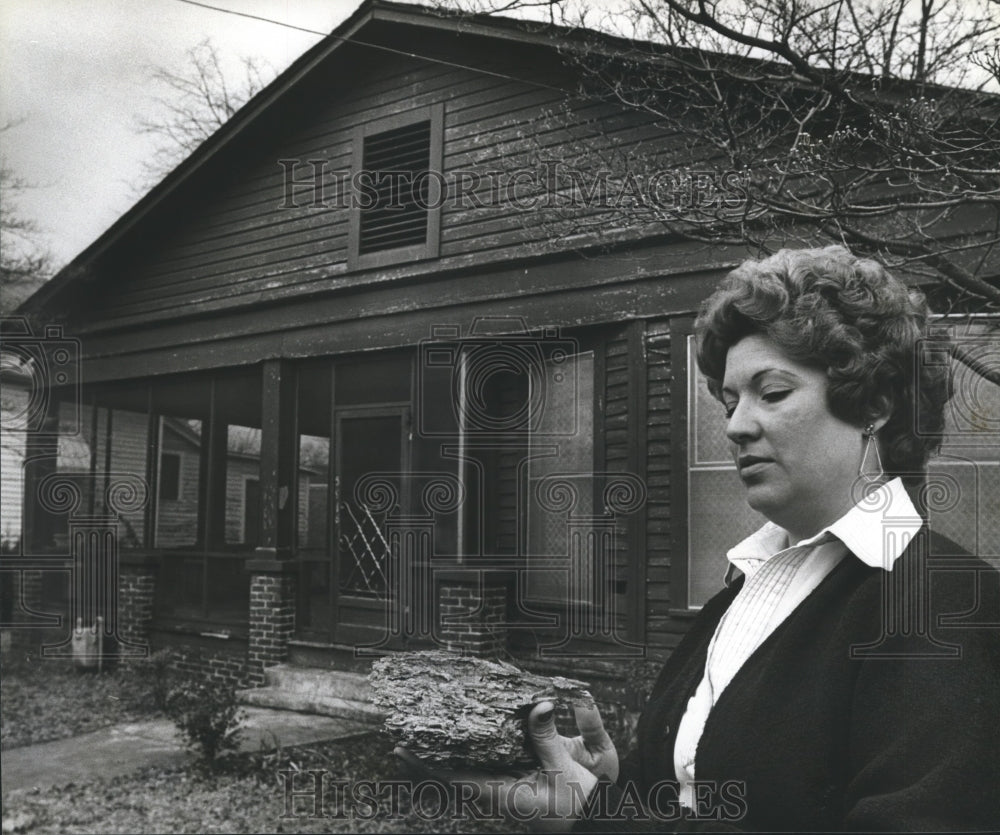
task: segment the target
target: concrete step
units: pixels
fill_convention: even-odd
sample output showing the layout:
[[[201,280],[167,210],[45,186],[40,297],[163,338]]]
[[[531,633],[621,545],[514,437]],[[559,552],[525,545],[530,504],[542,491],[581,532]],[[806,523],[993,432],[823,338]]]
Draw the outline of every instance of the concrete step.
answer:
[[[299,712],[340,718],[371,725],[380,725],[384,715],[369,703],[329,696],[301,694],[274,687],[264,687],[239,691],[240,702],[246,705]]]
[[[286,664],[280,664],[265,669],[265,677],[268,686],[284,689],[299,693],[329,696],[363,702],[371,701],[371,690],[366,675],[362,673]]]
[[[265,669],[267,686],[239,691],[240,702],[247,705],[337,717],[370,724],[380,724],[384,715],[370,702],[370,689],[365,674],[283,664]]]

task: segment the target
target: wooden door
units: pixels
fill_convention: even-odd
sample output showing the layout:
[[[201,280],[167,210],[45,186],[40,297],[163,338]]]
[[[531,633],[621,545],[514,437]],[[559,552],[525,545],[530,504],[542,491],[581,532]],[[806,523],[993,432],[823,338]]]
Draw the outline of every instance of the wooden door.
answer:
[[[386,529],[389,518],[402,512],[407,503],[405,474],[409,465],[409,408],[393,407],[362,407],[338,410],[335,416],[336,445],[334,507],[335,530],[331,590],[333,597],[333,641],[352,645],[378,643],[385,635],[393,597],[390,586],[390,537]]]

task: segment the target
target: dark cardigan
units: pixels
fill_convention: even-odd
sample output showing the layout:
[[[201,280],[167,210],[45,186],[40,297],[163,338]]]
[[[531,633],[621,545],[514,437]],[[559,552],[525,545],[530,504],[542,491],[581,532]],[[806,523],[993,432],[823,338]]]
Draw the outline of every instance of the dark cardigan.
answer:
[[[687,703],[703,676],[708,645],[718,622],[742,583],[721,592],[704,607],[660,674],[639,725],[637,751],[624,761],[620,777],[587,819],[578,821],[574,831],[839,831],[1000,830],[1000,575],[986,563],[964,555],[956,544],[923,529],[888,573],[848,556],[758,648],[722,694],[708,718],[696,755],[696,781],[709,781],[699,819],[671,820],[662,815],[671,791],[659,792],[659,819],[626,818],[636,807],[630,801],[615,815],[627,784],[644,803],[652,786],[675,780],[673,755],[676,732]]]

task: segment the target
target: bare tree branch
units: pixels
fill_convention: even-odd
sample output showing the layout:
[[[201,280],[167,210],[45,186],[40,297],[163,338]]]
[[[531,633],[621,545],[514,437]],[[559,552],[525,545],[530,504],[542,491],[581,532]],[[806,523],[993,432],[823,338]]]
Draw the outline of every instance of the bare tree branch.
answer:
[[[144,181],[140,187],[148,188],[160,180],[233,116],[246,102],[267,85],[274,75],[273,68],[256,58],[246,57],[241,59],[241,72],[238,78],[230,78],[219,52],[210,39],[206,39],[186,52],[187,62],[181,69],[154,68],[151,73],[151,82],[166,92],[154,98],[162,115],[140,119],[137,124],[137,131],[156,140],[153,152],[144,165]]]
[[[973,0],[960,4],[923,0],[631,0],[611,31],[631,30],[655,42],[625,43],[559,30],[557,44],[583,81],[580,91],[546,113],[503,153],[514,167],[557,156],[570,178],[529,222],[560,241],[624,241],[641,232],[768,251],[782,245],[834,240],[894,267],[936,281],[967,308],[1000,311],[1000,96],[982,89],[1000,89],[999,17],[997,0]],[[559,18],[573,26],[593,4],[585,0],[551,0]],[[636,193],[642,185],[667,181],[666,200]],[[603,202],[588,198],[582,183],[599,184],[612,196]]]
[[[24,214],[19,204],[19,197],[37,186],[17,174],[7,163],[6,159],[0,159],[0,315],[9,315],[53,273],[52,256],[42,239],[42,233],[37,223]],[[0,126],[0,135],[17,127],[22,121],[10,120]]]

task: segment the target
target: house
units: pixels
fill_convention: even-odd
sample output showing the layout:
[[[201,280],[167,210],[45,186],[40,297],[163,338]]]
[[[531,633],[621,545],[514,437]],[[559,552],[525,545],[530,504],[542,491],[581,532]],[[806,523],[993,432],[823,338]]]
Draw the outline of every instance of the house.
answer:
[[[21,534],[21,517],[24,487],[21,475],[21,465],[23,460],[25,434],[22,430],[21,419],[28,407],[31,382],[23,375],[12,369],[0,373],[0,424],[4,433],[0,437],[0,551],[7,553],[17,549]]]
[[[155,515],[142,512],[117,514],[115,532],[119,547],[130,551],[141,549],[146,541],[145,528],[149,524],[158,549],[181,552],[194,548],[199,511],[199,476],[202,447],[199,422],[163,417],[159,423],[157,507]],[[145,473],[147,448],[147,416],[121,410],[110,412],[98,411],[96,423],[85,411],[78,427],[64,419],[59,436],[53,473],[80,490],[80,509],[100,513],[116,474]],[[4,374],[5,431],[2,447],[2,553],[12,555],[20,552],[24,490],[26,444],[25,419],[30,411],[30,384],[23,375]],[[254,548],[259,540],[260,518],[259,493],[259,429],[245,429],[228,437],[225,498],[225,541],[244,548]],[[65,607],[71,588],[67,571],[55,571],[42,576],[42,595],[46,606]],[[315,481],[322,474],[300,464],[297,487],[300,496],[325,495],[326,484]],[[46,532],[55,551],[68,552],[68,515],[55,517]],[[231,579],[242,592],[235,592],[236,609],[245,615],[248,599],[247,578],[238,570]],[[309,527],[309,504],[303,503],[299,510],[297,536],[303,542],[318,534]],[[199,612],[203,605],[187,594],[178,596],[176,611]],[[5,610],[4,624],[10,620],[10,613]]]
[[[368,0],[336,31],[312,48],[22,307],[22,313],[59,326],[50,339],[79,353],[79,388],[53,386],[43,426],[72,428],[90,440],[92,506],[113,512],[118,531],[120,636],[190,651],[217,674],[259,684],[265,667],[280,662],[327,665],[338,659],[443,644],[621,684],[625,667],[637,658],[669,655],[696,610],[722,583],[725,549],[761,522],[743,504],[722,432],[723,413],[697,379],[690,333],[697,306],[746,252],[614,222],[614,204],[582,205],[574,232],[554,237],[545,210],[555,201],[548,177],[565,144],[592,135],[618,145],[657,137],[652,119],[602,100],[553,122],[577,80],[551,36],[514,21],[443,16],[419,7]],[[994,480],[947,511],[961,537],[992,537],[975,502],[996,501],[1000,464],[991,458],[962,459],[960,448],[946,468]],[[26,553],[49,553],[81,510],[38,505],[29,510]],[[57,470],[50,431],[35,433],[25,489],[34,496]],[[114,486],[137,476],[141,501],[110,500]]]

